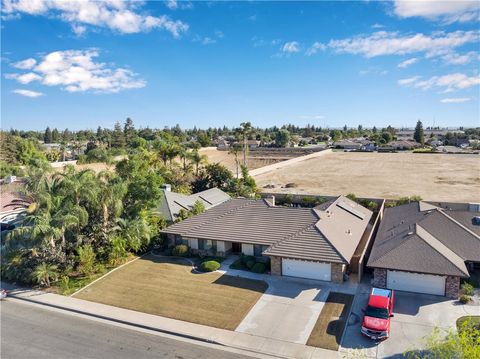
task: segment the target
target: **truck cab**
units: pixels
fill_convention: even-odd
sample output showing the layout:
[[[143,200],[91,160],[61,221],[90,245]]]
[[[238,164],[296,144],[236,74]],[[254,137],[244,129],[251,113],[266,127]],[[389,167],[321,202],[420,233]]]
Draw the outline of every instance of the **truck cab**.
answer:
[[[390,318],[393,317],[394,297],[394,291],[389,289],[372,288],[366,309],[364,311],[365,314],[363,319],[361,331],[363,335],[375,340],[382,340],[388,338],[390,334]]]

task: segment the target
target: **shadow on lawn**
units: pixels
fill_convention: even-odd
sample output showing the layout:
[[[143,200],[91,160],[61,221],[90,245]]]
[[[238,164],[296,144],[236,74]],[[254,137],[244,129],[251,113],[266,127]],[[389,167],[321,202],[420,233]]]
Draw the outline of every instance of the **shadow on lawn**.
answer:
[[[145,261],[149,261],[160,264],[164,263],[169,264],[181,265],[187,267],[192,267],[193,264],[189,259],[178,257],[156,256],[156,255],[149,254],[139,259],[140,261],[144,260]]]
[[[223,275],[213,282],[213,284],[228,286],[248,290],[255,291],[260,293],[264,293],[268,288],[268,284],[264,281],[256,280],[246,278]]]

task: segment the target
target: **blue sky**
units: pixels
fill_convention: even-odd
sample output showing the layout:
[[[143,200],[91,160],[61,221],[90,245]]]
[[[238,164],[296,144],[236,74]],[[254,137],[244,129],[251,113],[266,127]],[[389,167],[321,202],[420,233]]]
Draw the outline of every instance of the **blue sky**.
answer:
[[[2,128],[43,129],[47,126],[74,129],[112,127],[115,121],[131,117],[137,126],[161,128],[179,123],[183,127],[236,126],[245,120],[262,127],[291,123],[333,127],[352,126],[413,126],[418,118],[427,126],[479,126],[480,64],[479,2],[396,1],[388,2],[365,1],[347,2],[124,2],[113,0],[101,2],[4,0],[2,6],[2,75],[1,108]]]

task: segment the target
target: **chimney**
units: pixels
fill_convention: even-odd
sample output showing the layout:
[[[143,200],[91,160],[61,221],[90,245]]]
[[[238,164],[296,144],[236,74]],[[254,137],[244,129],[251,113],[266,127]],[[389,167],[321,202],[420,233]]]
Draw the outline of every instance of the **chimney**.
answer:
[[[272,195],[271,197],[267,198],[267,201],[271,203],[271,206],[275,206],[275,196]]]

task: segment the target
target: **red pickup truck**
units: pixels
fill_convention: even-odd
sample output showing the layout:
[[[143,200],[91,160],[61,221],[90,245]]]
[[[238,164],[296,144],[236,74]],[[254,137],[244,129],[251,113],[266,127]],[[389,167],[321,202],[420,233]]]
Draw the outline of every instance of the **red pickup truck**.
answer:
[[[388,289],[372,288],[367,307],[364,312],[365,313],[362,325],[361,332],[368,337],[375,340],[379,340],[388,338],[390,334],[390,318],[393,317],[394,297],[394,291]]]

